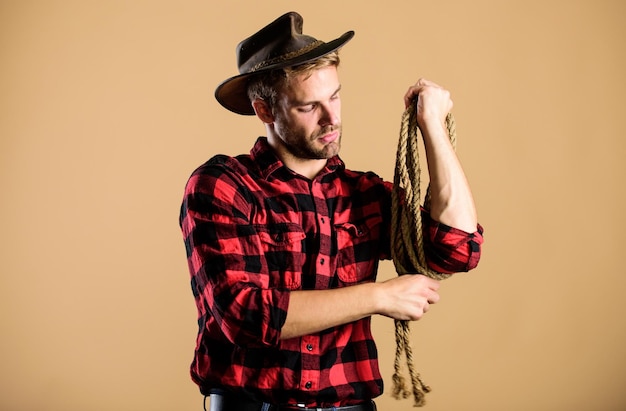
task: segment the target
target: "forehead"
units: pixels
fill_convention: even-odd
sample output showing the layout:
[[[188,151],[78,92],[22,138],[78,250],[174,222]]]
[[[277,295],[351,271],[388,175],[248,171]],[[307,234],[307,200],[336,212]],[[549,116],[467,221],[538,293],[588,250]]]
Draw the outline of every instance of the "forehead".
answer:
[[[295,76],[288,81],[283,91],[284,96],[290,103],[298,103],[316,101],[321,101],[329,98],[336,93],[340,85],[337,68],[336,66],[328,66]]]

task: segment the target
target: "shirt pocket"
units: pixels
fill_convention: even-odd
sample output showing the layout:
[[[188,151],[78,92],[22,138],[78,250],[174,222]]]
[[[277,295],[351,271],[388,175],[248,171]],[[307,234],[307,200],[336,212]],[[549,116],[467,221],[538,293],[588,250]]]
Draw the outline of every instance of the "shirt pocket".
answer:
[[[340,282],[346,285],[375,280],[380,252],[380,247],[382,218],[374,216],[359,221],[342,223],[335,225],[337,236],[337,275]]]
[[[303,249],[303,241],[306,237],[304,232],[299,225],[290,223],[284,223],[272,225],[261,225],[255,226],[261,242],[263,254],[261,257],[269,275],[269,286],[272,288],[279,288],[292,290],[301,288],[301,276],[304,263],[306,259]]]

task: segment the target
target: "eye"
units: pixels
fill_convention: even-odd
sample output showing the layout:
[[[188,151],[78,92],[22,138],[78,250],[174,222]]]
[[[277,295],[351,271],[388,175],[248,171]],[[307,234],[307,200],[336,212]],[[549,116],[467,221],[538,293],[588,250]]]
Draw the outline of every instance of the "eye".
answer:
[[[314,110],[316,106],[315,104],[309,104],[307,105],[298,107],[298,111],[303,113],[310,112]]]

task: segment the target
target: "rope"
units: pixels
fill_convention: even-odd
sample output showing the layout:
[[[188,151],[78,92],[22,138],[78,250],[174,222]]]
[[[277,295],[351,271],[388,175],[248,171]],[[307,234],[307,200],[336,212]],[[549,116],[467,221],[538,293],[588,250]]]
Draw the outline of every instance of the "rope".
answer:
[[[392,258],[398,275],[419,273],[438,280],[446,279],[451,275],[433,271],[427,266],[423,245],[421,209],[420,165],[418,145],[419,141],[418,134],[419,130],[416,117],[416,99],[403,113],[396,159],[392,199],[391,248]],[[419,407],[425,405],[425,394],[432,390],[425,384],[414,368],[412,351],[409,340],[410,333],[409,321],[395,320],[396,351],[395,356],[392,394],[396,399],[407,398],[413,393],[414,399],[414,406]],[[446,118],[446,125],[452,146],[456,148],[456,130],[454,117],[449,113]],[[407,390],[405,380],[401,373],[401,360],[403,351],[406,358],[406,363],[412,385],[412,391]],[[430,200],[430,186],[428,186],[424,200],[424,208],[429,210]]]

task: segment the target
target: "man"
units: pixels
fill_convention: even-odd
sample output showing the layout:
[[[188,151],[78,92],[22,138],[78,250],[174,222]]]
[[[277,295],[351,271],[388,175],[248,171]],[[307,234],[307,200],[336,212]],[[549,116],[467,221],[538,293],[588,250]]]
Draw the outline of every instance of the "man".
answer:
[[[294,12],[285,14],[239,44],[237,54],[240,73],[217,86],[215,97],[226,108],[241,115],[256,115],[264,125],[267,136],[258,138],[249,155],[216,156],[193,172],[186,187],[180,218],[199,317],[199,335],[190,374],[205,396],[210,396],[211,411],[318,409],[359,411],[376,409],[372,399],[382,394],[383,385],[369,323],[374,313],[401,320],[418,320],[438,299],[439,282],[421,275],[405,275],[383,282],[375,282],[379,259],[390,259],[391,185],[372,173],[349,171],[338,156],[342,136],[338,49],[354,36],[352,30],[327,44],[302,33],[302,17]],[[404,97],[406,106],[418,95],[417,119],[424,139],[431,182],[431,208],[424,213],[424,234],[429,265],[440,272],[468,271],[478,264],[482,237],[469,187],[450,142],[443,122],[452,105],[448,91],[423,78],[410,88]]]

